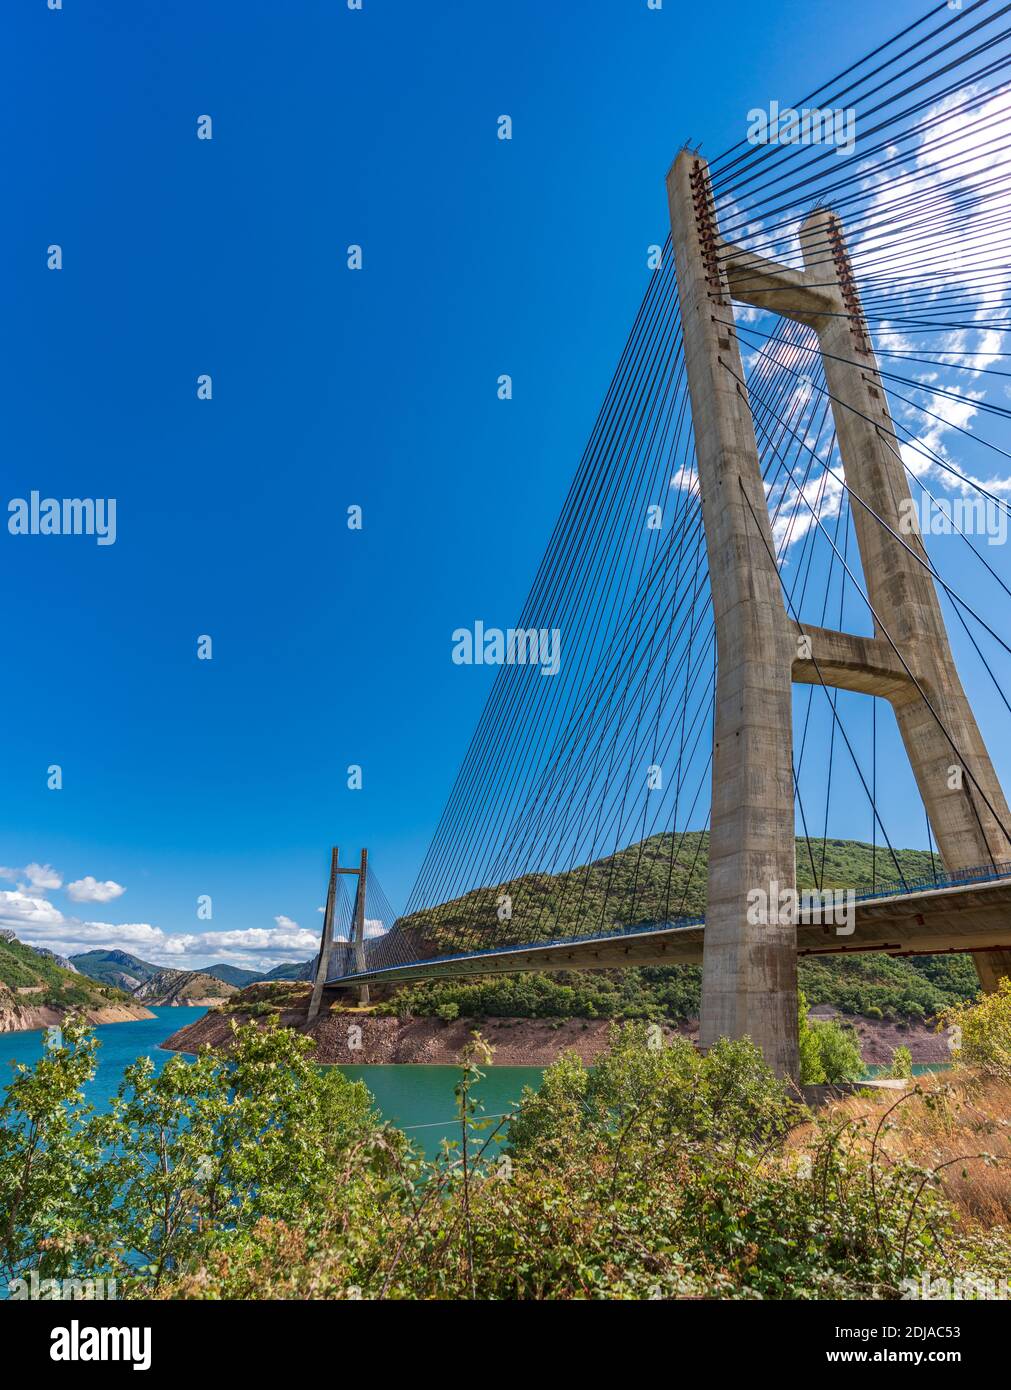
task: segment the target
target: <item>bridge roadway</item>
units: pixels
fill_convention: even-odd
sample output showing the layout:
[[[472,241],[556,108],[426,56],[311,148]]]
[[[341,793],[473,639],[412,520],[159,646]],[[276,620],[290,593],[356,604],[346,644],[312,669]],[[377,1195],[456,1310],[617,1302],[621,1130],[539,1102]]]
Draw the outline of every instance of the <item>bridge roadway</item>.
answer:
[[[993,870],[972,870],[941,883],[859,896],[854,907],[855,923],[852,933],[842,934],[836,925],[811,920],[811,912],[797,912],[797,956],[882,952],[894,955],[919,955],[958,952],[1007,952],[1003,963],[1011,968],[1011,865],[1000,864]],[[699,918],[675,923],[643,924],[606,934],[494,949],[377,968],[327,981],[329,988],[371,981],[390,982],[536,971],[542,972],[701,963],[705,926]]]

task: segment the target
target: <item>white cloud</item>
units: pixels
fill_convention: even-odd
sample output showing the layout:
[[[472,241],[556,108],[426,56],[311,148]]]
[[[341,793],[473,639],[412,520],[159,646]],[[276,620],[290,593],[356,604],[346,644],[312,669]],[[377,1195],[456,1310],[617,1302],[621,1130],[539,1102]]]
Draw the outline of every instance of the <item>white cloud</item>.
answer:
[[[684,461],[670,480],[669,488],[694,493],[699,493],[698,474],[694,467]]]
[[[286,958],[286,954],[293,951],[305,954],[316,950],[318,946],[318,934],[297,928],[293,930],[281,928],[273,929],[251,928],[242,930],[207,933],[189,939],[200,949],[210,949],[212,944],[215,949],[254,951]]]
[[[0,868],[0,878],[11,881],[23,880],[33,889],[43,893],[49,890],[60,888],[62,883],[61,875],[51,865],[32,862],[22,868]]]
[[[19,889],[14,891],[0,890],[0,925],[14,929],[20,933],[20,929],[25,926],[42,924],[50,926],[64,922],[63,914],[45,898],[28,895]]]
[[[856,219],[851,245],[858,281],[871,305],[871,328],[878,345],[882,370],[917,384],[886,383],[901,444],[895,446],[911,473],[935,490],[968,494],[975,484],[1001,496],[1011,495],[1011,479],[974,435],[981,406],[990,391],[981,373],[1000,358],[1003,338],[999,328],[1010,324],[1011,265],[1000,229],[1011,215],[1011,189],[1003,169],[1011,128],[1011,89],[987,92],[980,84],[956,90],[924,112],[902,145],[867,160],[860,168],[861,188],[869,200]],[[804,497],[788,482],[771,500],[780,502],[780,515],[774,523],[775,540],[789,552],[816,523],[803,498],[811,501],[823,521],[838,514],[841,499],[838,480],[814,478],[804,484]],[[766,340],[749,355],[749,372],[771,373],[774,394],[806,370],[816,372],[817,356],[796,345]],[[774,228],[775,238],[767,239],[761,222],[733,223],[721,204],[721,213],[733,239],[790,264],[801,263],[796,225]],[[909,307],[896,292],[892,311],[899,319],[961,321],[961,327],[937,328],[927,337],[881,317],[884,289],[912,292]],[[914,226],[904,242],[896,230],[910,219]],[[788,422],[797,403],[795,394],[782,414]],[[937,295],[936,316],[929,313],[929,293]],[[965,482],[941,465],[950,464],[967,478]],[[909,360],[918,357],[930,358],[933,365]],[[751,347],[746,328],[742,347]]]
[[[99,882],[91,874],[67,884],[67,892],[74,901],[81,902],[93,902],[104,903],[120,897],[126,891],[125,887],[111,880]]]
[[[905,170],[868,171],[863,187],[875,193],[866,218],[872,229],[857,244],[861,275],[884,274],[891,283],[904,280],[917,292],[926,280],[940,295],[938,317],[943,320],[953,316],[944,306],[954,300],[960,305],[957,317],[982,325],[936,332],[925,354],[924,343],[895,333],[886,321],[878,331],[891,351],[959,359],[974,369],[945,375],[946,361],[938,361],[935,368],[910,369],[901,359],[890,359],[887,369],[919,381],[927,390],[912,390],[913,406],[896,401],[897,413],[913,440],[899,448],[905,462],[918,477],[930,477],[947,489],[964,493],[972,489],[939,466],[936,459],[949,460],[944,440],[958,431],[970,431],[986,392],[966,386],[1000,357],[1001,335],[990,325],[1008,322],[1006,305],[1011,272],[1001,236],[989,229],[999,215],[1011,215],[1011,193],[1002,179],[1002,165],[1011,129],[1011,96],[1004,90],[973,104],[982,89],[968,86],[948,96],[925,114],[923,139]],[[887,218],[889,208],[903,199],[932,199],[930,224],[915,235],[915,254],[895,259],[895,221]],[[963,401],[928,391],[935,384],[954,390]],[[1007,490],[1007,479],[997,478],[986,484],[993,490]],[[963,455],[968,442],[961,433],[957,453]],[[960,457],[959,471],[972,475]]]
[[[24,944],[45,947],[66,957],[93,949],[122,949],[155,963],[182,969],[196,969],[222,961],[257,969],[267,969],[283,961],[303,961],[318,950],[318,932],[304,930],[286,914],[277,914],[274,928],[210,931],[201,933],[169,932],[148,922],[114,923],[86,920],[66,915],[45,896],[46,891],[62,887],[62,876],[49,865],[33,863],[19,868],[0,868],[0,879],[17,883],[13,890],[0,890],[0,926],[12,929]],[[65,885],[69,898],[79,903],[108,903],[122,896],[126,887],[112,880],[98,881],[90,874]],[[369,922],[365,926],[370,935],[375,924]]]
[[[66,918],[47,900],[27,898],[23,893],[0,893],[0,925],[10,926],[24,944],[45,946],[59,954],[70,955],[94,949],[122,949],[155,963],[182,969],[195,969],[222,961],[264,969],[283,961],[303,961],[318,950],[318,934],[302,930],[281,928],[210,931],[202,933],[168,933],[149,923],[115,924]]]

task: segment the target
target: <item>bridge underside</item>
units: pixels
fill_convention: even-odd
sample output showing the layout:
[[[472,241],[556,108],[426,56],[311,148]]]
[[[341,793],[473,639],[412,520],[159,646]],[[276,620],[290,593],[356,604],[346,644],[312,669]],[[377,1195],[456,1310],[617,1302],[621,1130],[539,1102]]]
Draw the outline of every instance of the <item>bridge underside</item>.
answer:
[[[930,889],[919,892],[858,900],[854,908],[855,928],[844,936],[835,925],[813,924],[801,912],[797,928],[798,956],[883,952],[894,955],[918,955],[960,952],[1006,952],[1005,963],[1011,968],[1011,880],[1003,879],[991,883]],[[414,962],[348,975],[328,982],[328,988],[345,987],[369,981],[393,982],[537,971],[586,970],[676,964],[702,964],[704,925],[635,928],[621,934],[515,947]]]

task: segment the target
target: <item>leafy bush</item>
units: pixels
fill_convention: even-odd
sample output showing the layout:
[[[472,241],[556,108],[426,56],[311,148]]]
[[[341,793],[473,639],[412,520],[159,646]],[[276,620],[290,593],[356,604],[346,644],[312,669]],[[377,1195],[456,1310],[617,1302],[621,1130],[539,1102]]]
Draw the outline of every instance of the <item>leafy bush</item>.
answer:
[[[94,1113],[84,1102],[82,1087],[94,1077],[98,1044],[93,1032],[72,1017],[63,1024],[61,1046],[49,1048],[32,1068],[18,1063],[0,1109],[0,1278],[6,1286],[30,1267],[38,1270],[41,1279],[61,1275],[73,1257],[74,1244],[97,1225],[101,1214],[77,1189],[78,1176],[101,1165],[101,1147],[88,1123]]]
[[[806,995],[801,991],[799,995],[799,1027],[800,1077],[802,1084],[821,1084],[857,1080],[863,1076],[865,1070],[858,1036],[852,1026],[829,1019],[809,1019]]]
[[[64,1024],[62,1046],[46,1054],[33,1070],[22,1066],[0,1112],[0,1274],[38,1258],[49,1276],[86,1267],[156,1287],[168,1273],[197,1258],[214,1231],[247,1229],[263,1218],[312,1223],[315,1211],[352,1211],[362,1191],[406,1141],[382,1129],[363,1083],[348,1081],[337,1068],[321,1068],[309,1059],[312,1042],[286,1029],[233,1024],[233,1049],[221,1055],[206,1049],[194,1060],[174,1054],[158,1072],[146,1056],[127,1068],[109,1114],[96,1115],[83,1103],[81,1087],[94,1076],[96,1040],[77,1019]]]
[[[731,1043],[721,1039],[703,1056],[685,1037],[675,1037],[664,1045],[652,1045],[657,1035],[640,1022],[613,1030],[610,1051],[598,1059],[591,1070],[584,1067],[577,1054],[568,1054],[546,1070],[540,1091],[524,1090],[521,1110],[509,1129],[510,1149],[517,1154],[548,1138],[563,1146],[574,1143],[578,1135],[597,1137],[604,1132],[629,1133],[648,1118],[659,1120],[665,1133],[675,1131],[690,1138],[720,1140],[746,1135],[756,1143],[783,1136],[798,1112],[786,1092],[766,1066],[758,1049],[750,1042]]]
[[[911,1079],[913,1074],[912,1054],[908,1047],[900,1045],[893,1050],[891,1064],[887,1074],[891,1079]]]
[[[790,1299],[897,1297],[904,1279],[943,1265],[950,1221],[929,1175],[903,1159],[882,1161],[879,1124],[867,1137],[830,1119],[815,1127],[809,1149],[799,1153],[783,1144],[798,1111],[751,1044],[721,1042],[702,1058],[681,1039],[657,1048],[641,1025],[627,1025],[612,1037],[612,1050],[590,1071],[571,1053],[547,1069],[540,1092],[524,1091],[505,1152],[494,1149],[494,1121],[482,1120],[471,1090],[480,1073],[469,1057],[458,1090],[460,1133],[409,1201],[383,1204],[382,1226],[354,1232],[334,1228],[312,1237],[288,1225],[266,1222],[238,1234],[224,1233],[206,1259],[169,1287],[177,1297],[346,1297],[515,1299],[716,1297]]]
[[[941,1020],[941,1026],[955,1028],[955,1056],[958,1061],[1006,1081],[1011,1081],[1011,979],[1005,977],[1000,980],[997,991],[982,998],[978,1004],[961,1006],[946,1011]]]
[[[859,1039],[853,1028],[833,1020],[814,1020],[811,1025],[814,1033],[823,1073],[827,1082],[831,1083],[860,1080],[865,1071]]]
[[[236,1027],[230,1054],[170,1058],[158,1074],[146,1057],[128,1069],[110,1115],[93,1115],[81,1101],[81,1088],[94,1072],[95,1037],[74,1022],[34,1069],[21,1067],[0,1114],[0,1273],[36,1264],[47,1277],[113,1274],[131,1296],[190,1298],[801,1298],[898,1297],[904,1279],[949,1267],[954,1225],[933,1170],[882,1149],[890,1108],[873,1125],[864,1112],[829,1115],[813,1126],[750,1042],[719,1042],[703,1057],[682,1037],[667,1043],[642,1021],[613,1029],[610,1051],[591,1069],[570,1053],[547,1069],[540,1091],[525,1090],[512,1121],[483,1117],[474,1089],[489,1051],[478,1037],[465,1056],[457,1088],[458,1134],[431,1163],[414,1152],[403,1135],[379,1122],[364,1087],[309,1061],[307,1039],[277,1027]],[[1009,1243],[993,1239],[984,1252],[997,1273],[1006,1269]]]

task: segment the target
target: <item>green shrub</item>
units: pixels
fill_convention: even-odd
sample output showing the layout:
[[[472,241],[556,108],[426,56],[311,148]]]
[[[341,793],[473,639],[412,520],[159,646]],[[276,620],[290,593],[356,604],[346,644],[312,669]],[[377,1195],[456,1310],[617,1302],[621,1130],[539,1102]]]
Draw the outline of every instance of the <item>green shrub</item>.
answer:
[[[893,1050],[892,1059],[887,1075],[893,1079],[911,1079],[913,1074],[912,1054],[908,1047],[900,1045]]]
[[[865,1070],[858,1036],[852,1026],[835,1020],[809,1019],[806,995],[801,991],[799,995],[799,1028],[800,1082],[807,1085],[859,1080]]]
[[[818,1048],[822,1069],[828,1083],[859,1080],[863,1075],[865,1070],[858,1036],[852,1027],[833,1020],[813,1020],[812,1026]]]
[[[954,1028],[955,1049],[953,1055],[956,1060],[1006,1081],[1011,1081],[1011,979],[1005,977],[1000,980],[997,991],[982,998],[979,1003],[972,1005],[967,1004],[947,1011],[940,1020],[940,1026]]]
[[[230,1054],[170,1058],[158,1073],[146,1057],[127,1070],[110,1114],[95,1116],[81,1103],[81,1088],[94,1073],[94,1036],[71,1020],[62,1043],[33,1068],[21,1067],[0,1113],[0,1273],[37,1265],[48,1277],[113,1274],[129,1296],[190,1298],[579,1299],[731,1298],[852,1299],[900,1296],[904,1282],[964,1258],[935,1177],[879,1142],[889,1109],[877,1123],[830,1114],[810,1129],[803,1149],[786,1142],[803,1112],[749,1042],[718,1041],[703,1057],[681,1036],[665,1043],[642,1021],[613,1028],[609,1049],[590,1069],[570,1052],[546,1070],[540,1091],[525,1090],[511,1124],[480,1114],[478,1058],[490,1055],[479,1037],[467,1051],[457,1087],[457,1132],[434,1161],[422,1160],[399,1132],[379,1123],[364,1087],[310,1061],[311,1041],[286,1029],[236,1027]],[[998,1231],[971,1268],[1004,1273],[1011,1249]]]
[[[571,1053],[547,1069],[540,1092],[524,1091],[505,1154],[482,1152],[496,1131],[479,1116],[471,1087],[480,1074],[469,1058],[458,1087],[460,1138],[429,1171],[423,1201],[384,1199],[382,1221],[351,1230],[337,1223],[313,1238],[274,1221],[234,1234],[224,1232],[199,1266],[185,1271],[171,1289],[177,1296],[212,1298],[360,1296],[411,1299],[894,1298],[922,1268],[942,1269],[951,1223],[927,1175],[900,1158],[885,1159],[856,1128],[830,1119],[816,1128],[807,1152],[790,1151],[782,1142],[797,1111],[750,1042],[720,1042],[703,1058],[682,1039],[654,1048],[647,1028],[635,1023],[614,1032],[610,1051],[590,1070]]]

